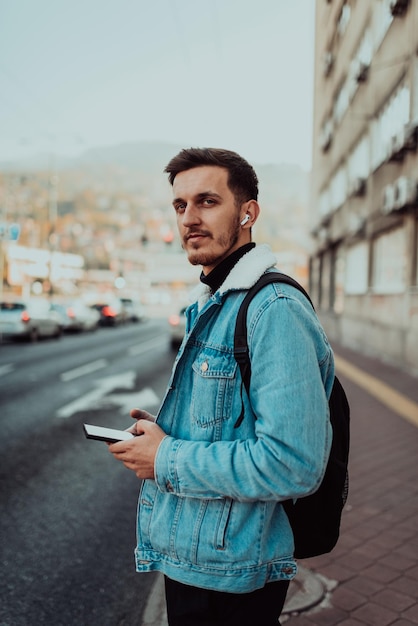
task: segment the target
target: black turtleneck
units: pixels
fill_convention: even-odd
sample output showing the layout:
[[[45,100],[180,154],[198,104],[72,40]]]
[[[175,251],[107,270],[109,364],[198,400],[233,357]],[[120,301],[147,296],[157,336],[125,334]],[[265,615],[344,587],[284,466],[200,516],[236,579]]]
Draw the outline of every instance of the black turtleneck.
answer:
[[[232,269],[242,256],[257,245],[253,242],[250,243],[243,245],[232,253],[216,266],[208,275],[204,275],[202,271],[200,277],[200,281],[209,286],[212,294],[221,286]]]

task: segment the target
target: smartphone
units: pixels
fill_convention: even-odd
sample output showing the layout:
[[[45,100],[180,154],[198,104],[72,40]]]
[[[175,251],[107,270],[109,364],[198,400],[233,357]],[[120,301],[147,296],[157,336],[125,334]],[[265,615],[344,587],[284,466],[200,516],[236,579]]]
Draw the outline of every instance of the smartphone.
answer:
[[[133,434],[127,431],[120,430],[114,429],[88,424],[83,424],[84,431],[87,438],[106,442],[113,443],[124,440],[128,440],[134,438]]]

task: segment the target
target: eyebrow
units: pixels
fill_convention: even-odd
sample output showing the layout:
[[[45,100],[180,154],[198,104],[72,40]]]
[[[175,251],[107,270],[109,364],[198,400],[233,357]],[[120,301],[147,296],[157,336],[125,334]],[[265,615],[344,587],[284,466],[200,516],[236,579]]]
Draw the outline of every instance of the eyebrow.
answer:
[[[209,196],[220,200],[223,198],[217,193],[209,190],[198,193],[194,197],[194,199],[198,201],[202,200]],[[184,202],[184,198],[178,197],[173,200],[172,204],[174,205],[180,202]]]

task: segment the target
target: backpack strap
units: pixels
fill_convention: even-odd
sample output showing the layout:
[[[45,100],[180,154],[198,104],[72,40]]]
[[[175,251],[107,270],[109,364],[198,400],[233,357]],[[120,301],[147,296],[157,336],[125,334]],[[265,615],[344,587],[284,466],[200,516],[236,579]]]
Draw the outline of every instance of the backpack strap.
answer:
[[[249,289],[242,302],[237,315],[234,338],[234,356],[237,362],[241,372],[242,382],[244,385],[248,396],[249,392],[251,373],[251,366],[247,338],[247,311],[250,303],[255,294],[268,284],[278,282],[289,284],[303,293],[314,309],[313,304],[308,294],[302,286],[295,280],[291,277],[280,272],[267,272],[261,276],[257,282]],[[243,402],[240,415],[235,423],[234,428],[239,427],[243,420],[244,416]]]

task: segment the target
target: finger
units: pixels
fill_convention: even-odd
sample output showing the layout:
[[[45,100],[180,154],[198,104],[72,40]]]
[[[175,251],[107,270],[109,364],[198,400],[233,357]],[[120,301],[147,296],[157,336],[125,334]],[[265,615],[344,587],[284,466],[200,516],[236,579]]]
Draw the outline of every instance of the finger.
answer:
[[[146,434],[152,432],[152,430],[155,426],[155,424],[145,418],[142,418],[137,420],[136,427],[136,431],[138,435],[141,434]]]
[[[136,420],[143,419],[154,423],[156,418],[155,417],[155,416],[144,410],[138,409],[139,408],[135,408],[130,411],[131,418],[136,419]]]
[[[115,455],[119,455],[123,453],[127,450],[127,441],[118,441],[113,443],[108,444],[108,448],[111,453]],[[128,441],[133,441],[131,440],[133,439],[129,440]]]

